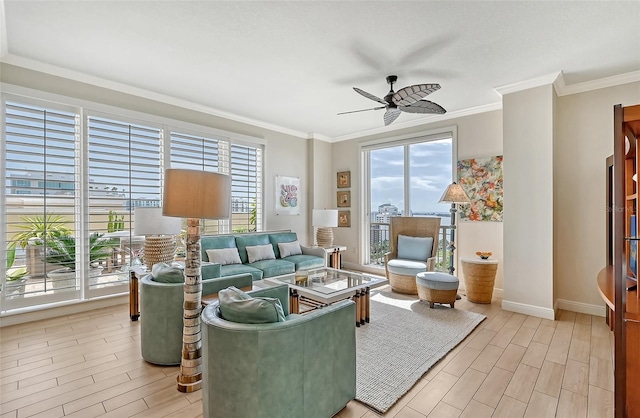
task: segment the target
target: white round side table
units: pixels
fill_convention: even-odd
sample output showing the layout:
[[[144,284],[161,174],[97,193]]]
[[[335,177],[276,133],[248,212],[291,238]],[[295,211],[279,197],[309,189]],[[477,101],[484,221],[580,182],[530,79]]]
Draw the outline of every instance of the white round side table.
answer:
[[[487,304],[491,303],[496,273],[498,265],[498,260],[494,259],[482,259],[478,257],[472,258],[461,257],[461,262],[467,298],[470,302]]]

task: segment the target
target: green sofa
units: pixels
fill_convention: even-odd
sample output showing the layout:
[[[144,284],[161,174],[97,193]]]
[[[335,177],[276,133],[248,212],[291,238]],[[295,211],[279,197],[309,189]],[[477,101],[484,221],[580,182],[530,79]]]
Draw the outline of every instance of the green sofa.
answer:
[[[350,300],[342,301],[304,315],[289,315],[289,294],[287,284],[248,292],[251,296],[274,297],[279,299],[286,316],[285,321],[265,324],[248,324],[231,322],[221,318],[217,302],[205,307],[202,314],[203,349],[203,399],[204,417],[305,418],[328,418],[336,414],[355,396],[356,386],[355,303]]]
[[[252,233],[208,236],[201,236],[201,252],[203,265],[210,266],[213,262],[212,275],[202,277],[224,277],[232,275],[247,273],[251,274],[254,281],[261,280],[265,278],[280,276],[293,273],[299,270],[305,270],[325,267],[327,263],[325,249],[318,247],[299,246],[303,254],[281,257],[278,243],[292,243],[298,240],[296,232],[286,231],[274,231],[276,232]],[[207,255],[207,250],[219,250],[237,248],[240,263],[226,264],[216,263]],[[274,255],[274,259],[265,259],[253,262],[249,259],[247,247],[252,247],[270,244]]]
[[[140,279],[140,318],[141,350],[143,359],[151,363],[161,365],[173,365],[180,364],[182,353],[183,317],[184,283],[166,283],[154,281],[150,273]],[[252,286],[252,277],[249,273],[232,276],[202,280],[202,295],[217,293],[222,289],[232,286],[240,288]]]

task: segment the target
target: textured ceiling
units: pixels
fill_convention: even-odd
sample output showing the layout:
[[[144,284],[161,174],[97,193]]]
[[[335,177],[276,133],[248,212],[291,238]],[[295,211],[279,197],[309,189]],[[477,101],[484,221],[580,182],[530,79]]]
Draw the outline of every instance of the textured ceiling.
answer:
[[[577,1],[467,2],[424,1],[360,2],[308,1],[279,2],[167,1],[4,1],[3,62],[46,64],[161,94],[302,133],[314,133],[333,138],[383,127],[383,110],[337,116],[339,112],[376,107],[376,103],[353,92],[354,85],[381,98],[388,90],[385,75],[398,74],[397,88],[420,83],[440,83],[442,88],[428,97],[451,112],[499,102],[500,98],[493,88],[563,71],[567,85],[640,70],[640,2],[581,2]],[[426,116],[403,113],[390,129]]]

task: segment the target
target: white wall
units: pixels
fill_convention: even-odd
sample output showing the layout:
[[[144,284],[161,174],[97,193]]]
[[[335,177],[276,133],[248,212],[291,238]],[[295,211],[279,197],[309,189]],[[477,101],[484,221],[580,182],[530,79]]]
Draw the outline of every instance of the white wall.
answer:
[[[556,259],[555,284],[557,289],[558,307],[593,314],[604,315],[604,304],[597,290],[596,275],[606,264],[606,206],[605,159],[613,153],[613,105],[618,104],[626,106],[640,103],[640,83],[632,83],[558,98],[557,136],[555,141],[554,182],[554,208],[556,243],[555,255]]]
[[[308,165],[310,182],[308,186],[310,190],[309,209],[308,219],[312,220],[312,209],[336,209],[335,199],[333,198],[335,185],[334,186],[335,178],[330,177],[331,168],[332,144],[323,140],[312,139],[310,142],[310,148]],[[306,244],[310,245],[315,243],[315,229],[310,221],[308,226],[309,240]]]
[[[503,95],[504,203],[504,281],[503,309],[554,319],[553,302],[553,148],[553,97],[555,93],[552,84]]]

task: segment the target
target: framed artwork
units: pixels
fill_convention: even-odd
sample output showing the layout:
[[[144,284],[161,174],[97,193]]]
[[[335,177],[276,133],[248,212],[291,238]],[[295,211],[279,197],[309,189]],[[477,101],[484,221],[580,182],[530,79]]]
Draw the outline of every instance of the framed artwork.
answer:
[[[337,194],[337,207],[349,207],[351,206],[350,201],[350,191],[338,191]]]
[[[350,175],[350,171],[345,171],[341,172],[337,172],[337,188],[349,188],[351,183]]]
[[[294,177],[276,176],[276,182],[275,186],[276,194],[275,198],[276,206],[276,215],[300,215],[300,202],[299,198],[300,194],[300,181],[298,177]]]
[[[493,157],[462,160],[457,162],[457,166],[458,182],[467,194],[470,200],[470,204],[460,204],[459,209],[460,219],[467,221],[487,221],[502,222],[503,218],[503,156],[497,156]]]
[[[338,211],[338,227],[351,227],[350,211]]]

